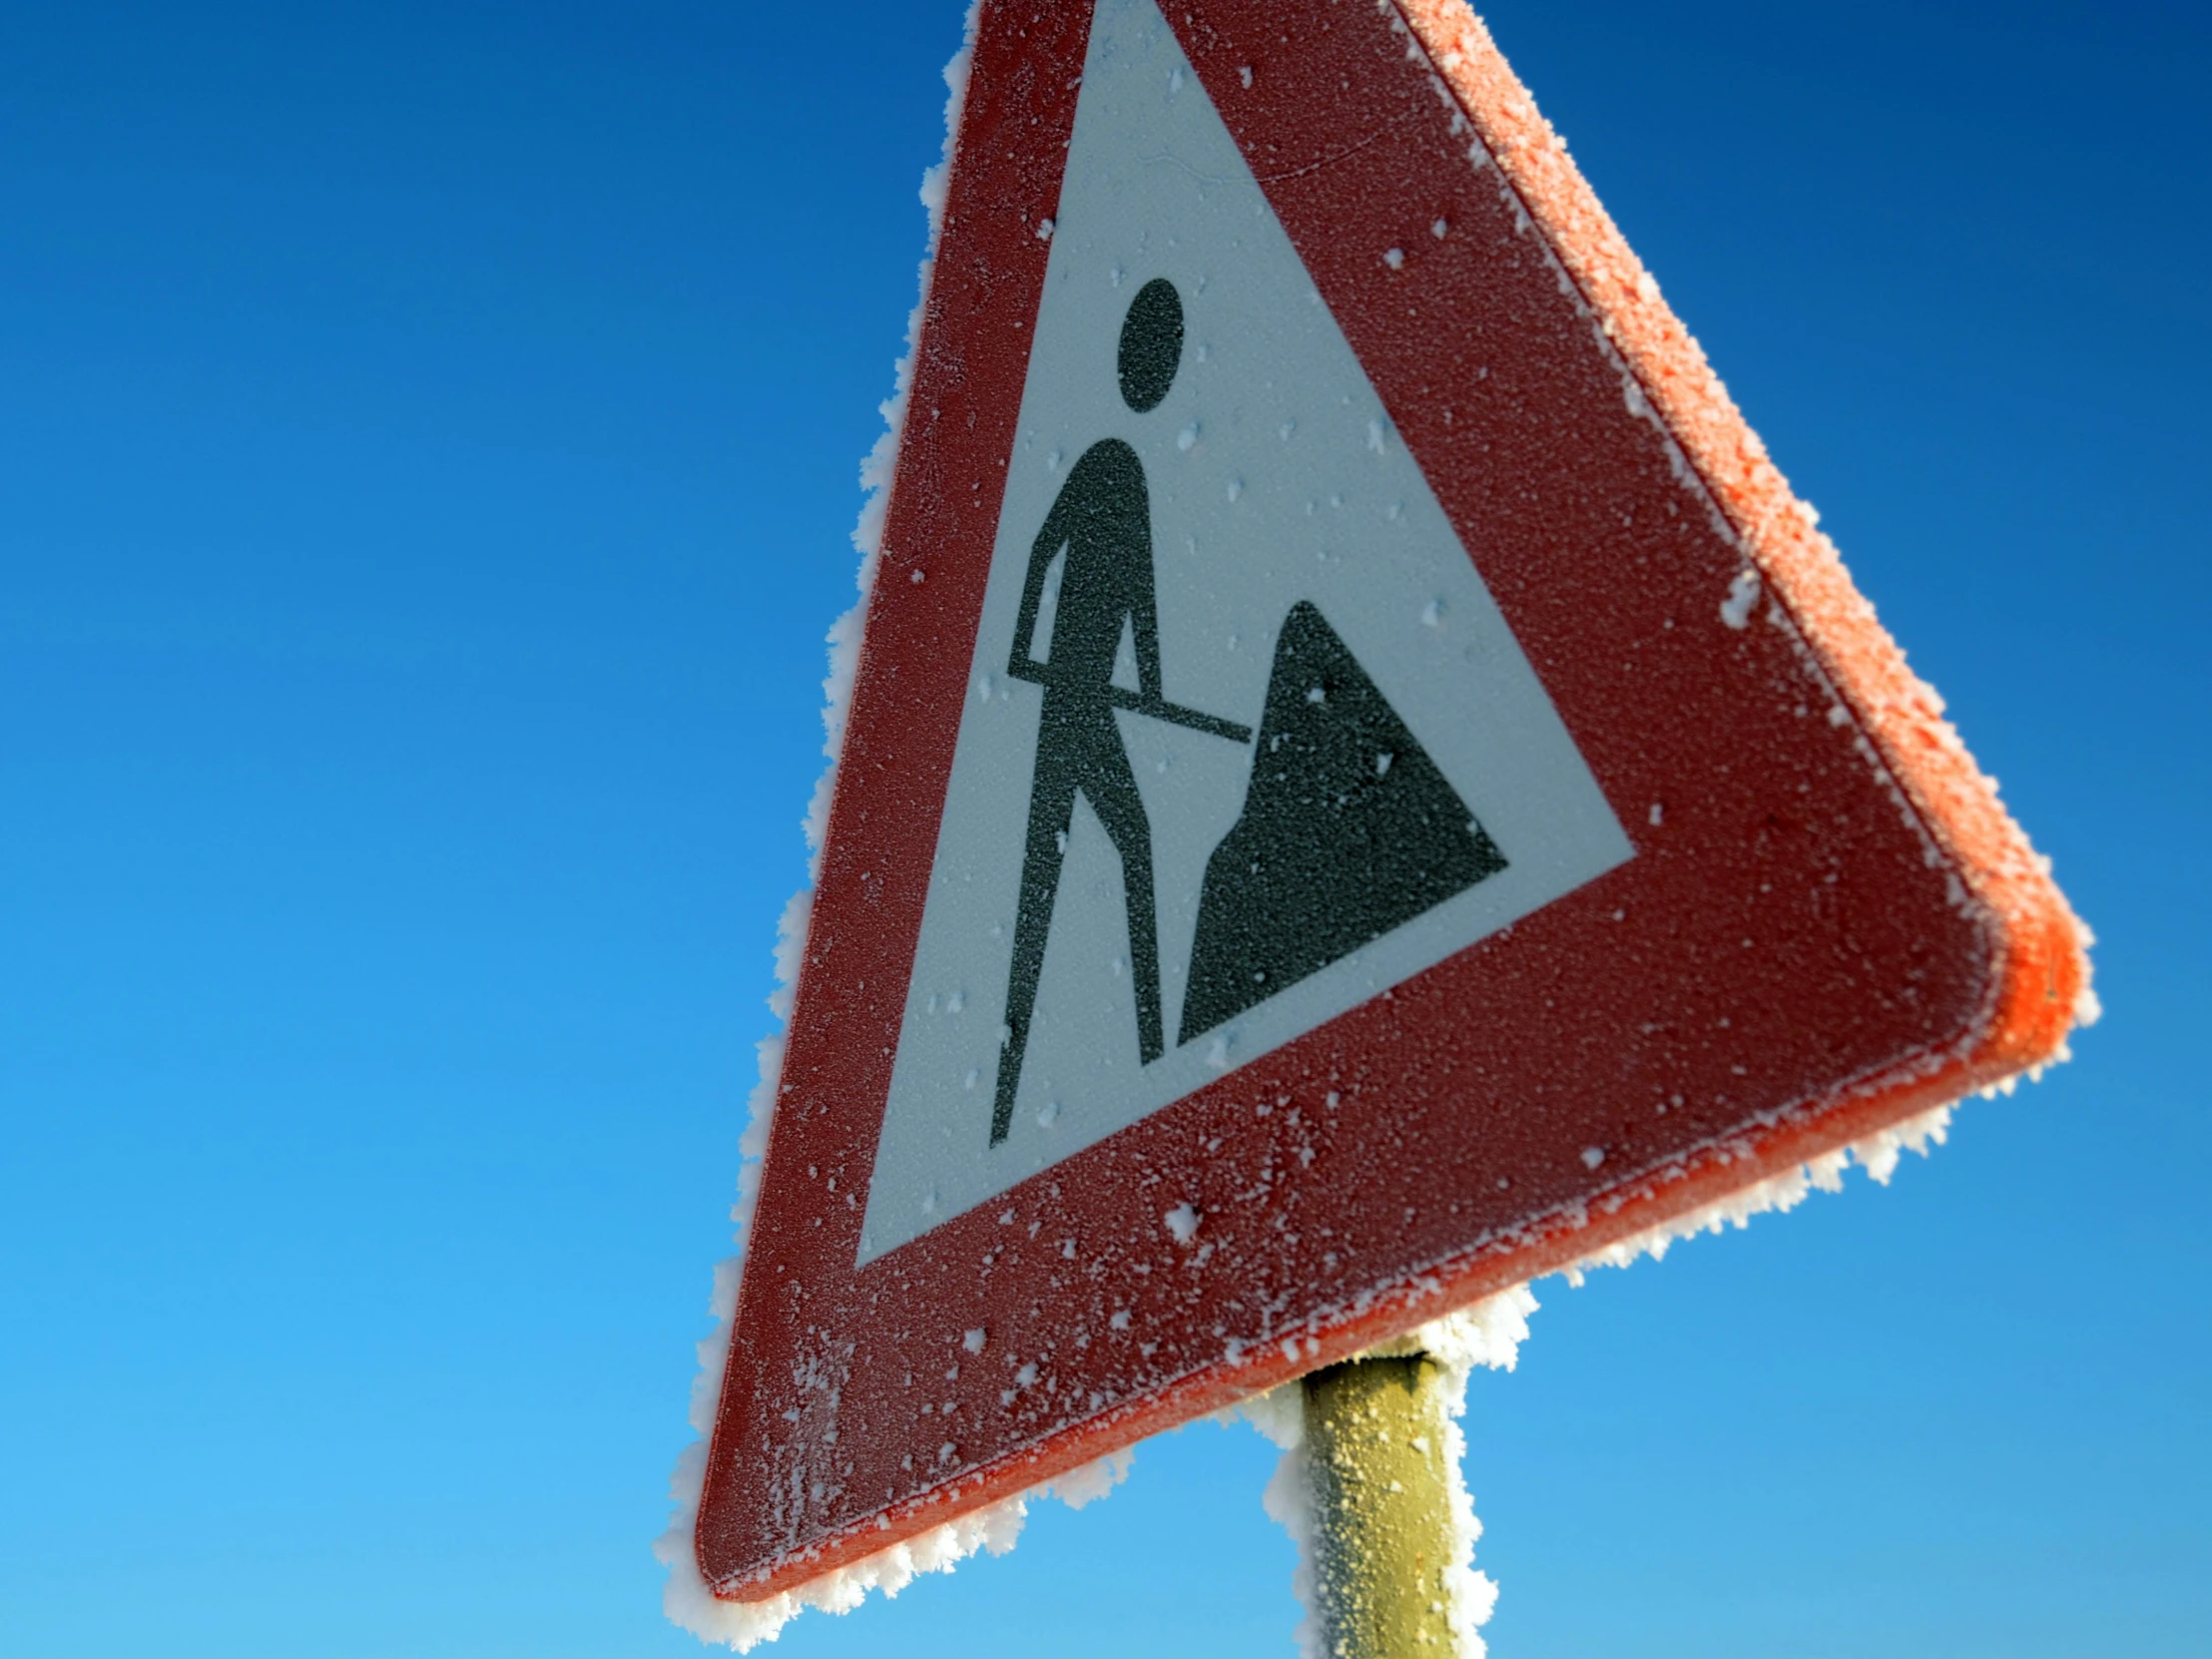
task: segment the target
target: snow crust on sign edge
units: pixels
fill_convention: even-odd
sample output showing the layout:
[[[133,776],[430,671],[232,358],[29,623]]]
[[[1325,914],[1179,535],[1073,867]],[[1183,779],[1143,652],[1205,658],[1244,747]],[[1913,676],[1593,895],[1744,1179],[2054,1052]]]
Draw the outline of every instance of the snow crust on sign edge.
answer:
[[[1907,1149],[1928,1158],[1934,1146],[1945,1144],[1955,1102],[1940,1105],[1649,1228],[1620,1240],[1559,1270],[1572,1286],[1580,1288],[1589,1271],[1603,1267],[1626,1267],[1645,1256],[1660,1261],[1675,1242],[1703,1233],[1720,1234],[1731,1225],[1743,1231],[1755,1215],[1792,1210],[1815,1190],[1837,1194],[1843,1190],[1845,1172],[1856,1162],[1877,1184],[1888,1185]],[[2014,1079],[1980,1093],[2011,1093]]]
[[[803,827],[809,853],[808,884],[795,893],[780,918],[775,958],[777,987],[768,1000],[777,1028],[758,1044],[759,1078],[751,1094],[749,1122],[741,1138],[738,1196],[732,1212],[740,1254],[717,1264],[709,1310],[713,1328],[698,1346],[699,1367],[692,1389],[688,1419],[697,1437],[684,1447],[671,1478],[672,1522],[653,1547],[670,1572],[663,1598],[665,1614],[680,1628],[743,1652],[777,1637],[788,1622],[809,1606],[839,1614],[859,1605],[871,1589],[893,1597],[920,1572],[946,1571],[981,1548],[1000,1555],[1014,1545],[1030,1499],[1050,1495],[1078,1509],[1125,1479],[1134,1453],[1127,1447],[1006,1500],[968,1513],[799,1587],[755,1603],[716,1598],[700,1571],[695,1546],[697,1519],[730,1343],[745,1247],[758,1201],[764,1157],[777,1108],[789,1020],[806,943],[868,605],[880,561],[882,532],[913,378],[914,356],[941,236],[947,187],[978,27],[981,0],[969,0],[960,47],[946,65],[945,137],[940,161],[925,172],[919,193],[928,215],[926,246],[891,396],[881,405],[886,427],[859,467],[865,498],[851,539],[860,556],[855,602],[828,631],[829,673],[824,683],[827,766],[814,792]]]

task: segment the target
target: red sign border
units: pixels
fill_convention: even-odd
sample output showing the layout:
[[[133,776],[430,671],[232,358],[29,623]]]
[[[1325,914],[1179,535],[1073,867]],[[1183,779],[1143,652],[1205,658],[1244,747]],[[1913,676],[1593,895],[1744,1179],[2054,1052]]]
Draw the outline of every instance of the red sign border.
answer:
[[[1737,1129],[1702,1151],[1599,1187],[1588,1197],[1303,1324],[1298,1344],[1196,1364],[1149,1392],[980,1459],[838,1524],[791,1523],[781,1549],[745,1542],[734,1478],[762,1416],[763,1380],[793,1357],[775,1347],[850,1247],[819,1171],[835,1154],[853,1237],[867,1168],[886,1083],[969,664],[1045,259],[1088,28],[1087,7],[984,0],[916,362],[784,1075],[696,1535],[701,1569],[718,1596],[757,1601],[1083,1463],[1104,1451],[1366,1348],[1419,1320],[1548,1271],[1906,1118],[2047,1060],[2061,1047],[2086,978],[2080,930],[2035,854],[1850,579],[1473,15],[1454,0],[1317,6],[1289,42],[1281,8],[1244,0],[1184,0],[1171,19],[1186,53],[1247,155],[1417,455],[1422,436],[1361,335],[1380,275],[1299,231],[1318,215],[1353,223],[1391,206],[1392,181],[1371,179],[1335,206],[1285,202],[1301,174],[1269,165],[1272,143],[1342,116],[1317,72],[1397,101],[1433,98],[1433,124],[1476,140],[1748,553],[1783,624],[1850,712],[1857,736],[1931,845],[1931,866],[1962,886],[1978,977],[1970,1011],[1946,1039]],[[871,1269],[962,1233],[962,1217]],[[1549,685],[1573,666],[1539,662]],[[1425,222],[1432,190],[1408,205]]]

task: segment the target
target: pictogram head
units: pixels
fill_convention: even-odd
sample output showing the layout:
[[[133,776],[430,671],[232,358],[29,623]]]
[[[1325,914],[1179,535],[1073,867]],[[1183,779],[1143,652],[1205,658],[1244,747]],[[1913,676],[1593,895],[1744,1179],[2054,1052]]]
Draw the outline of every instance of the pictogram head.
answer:
[[[1168,279],[1156,276],[1141,287],[1130,306],[1121,331],[1118,358],[1120,389],[1125,400],[1134,412],[1149,412],[1164,399],[1178,370],[1184,337],[1183,308],[1178,291]]]

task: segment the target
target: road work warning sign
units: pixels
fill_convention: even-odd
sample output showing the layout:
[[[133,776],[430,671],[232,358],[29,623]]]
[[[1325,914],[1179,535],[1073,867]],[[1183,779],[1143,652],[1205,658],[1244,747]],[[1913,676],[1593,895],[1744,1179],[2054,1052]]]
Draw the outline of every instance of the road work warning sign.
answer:
[[[2038,863],[1473,19],[1454,3],[986,2],[980,11],[886,521],[697,1526],[700,1567],[717,1595],[755,1600],[2048,1058],[2072,1021],[2083,972],[2075,924]]]

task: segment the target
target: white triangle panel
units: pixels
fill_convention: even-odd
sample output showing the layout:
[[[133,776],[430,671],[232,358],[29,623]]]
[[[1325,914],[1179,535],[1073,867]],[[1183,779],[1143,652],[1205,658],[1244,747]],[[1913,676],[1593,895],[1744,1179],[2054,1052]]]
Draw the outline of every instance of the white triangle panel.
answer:
[[[860,1260],[891,1250],[1530,913],[1631,856],[1632,847],[1479,577],[1480,550],[1462,547],[1152,0],[1100,0],[1092,34],[973,664],[869,1194]],[[1164,699],[1258,733],[1285,623],[1300,605],[1316,610],[1504,860],[1501,867],[1181,1042],[1208,863],[1246,810],[1256,746],[1123,708],[1111,717],[1140,795],[1154,862],[1163,1053],[1142,1054],[1124,868],[1088,792],[1073,806],[1010,1121],[994,1143],[993,1120],[1045,691],[1008,673],[1034,544],[1080,457],[1109,438],[1129,445],[1142,465]],[[1124,400],[1118,366],[1123,324],[1135,295],[1157,277],[1174,284],[1185,320],[1180,358],[1164,400],[1141,413]],[[1046,549],[1039,616],[1023,646],[1048,655],[1075,554]],[[1105,657],[1122,692],[1141,686],[1132,620],[1116,616]]]

